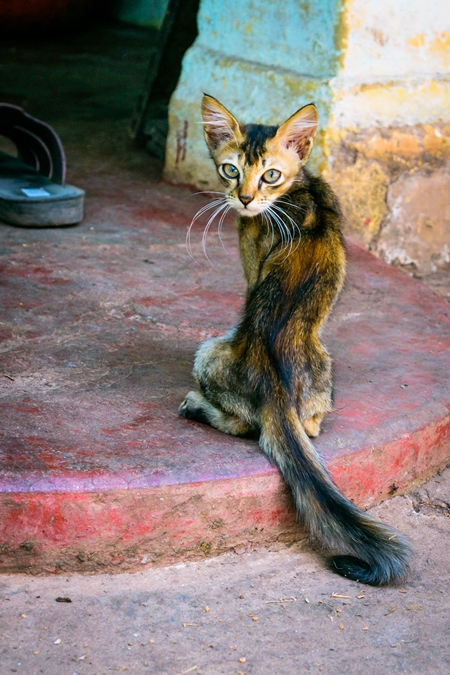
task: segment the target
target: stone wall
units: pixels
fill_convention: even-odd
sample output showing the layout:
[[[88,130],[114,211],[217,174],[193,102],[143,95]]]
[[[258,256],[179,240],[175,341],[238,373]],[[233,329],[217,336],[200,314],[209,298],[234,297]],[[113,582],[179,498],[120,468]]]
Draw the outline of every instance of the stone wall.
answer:
[[[217,0],[202,0],[198,17],[199,37],[185,56],[181,78],[171,99],[165,173],[168,180],[213,188],[215,179],[202,135],[199,107],[203,90],[216,97],[242,121],[280,123],[302,105],[314,101],[319,109],[321,129],[310,163],[312,170],[321,171],[339,193],[345,213],[347,232],[389,262],[427,272],[450,263],[450,11],[440,0],[424,3],[419,0],[343,0],[278,1],[236,0],[229,5]]]

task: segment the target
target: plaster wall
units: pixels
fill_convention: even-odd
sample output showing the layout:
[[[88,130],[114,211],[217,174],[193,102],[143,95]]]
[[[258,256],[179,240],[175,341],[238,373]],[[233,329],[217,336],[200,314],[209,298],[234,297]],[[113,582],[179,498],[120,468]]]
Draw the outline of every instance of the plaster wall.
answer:
[[[336,25],[342,12],[340,3],[335,0],[322,0],[318,2],[299,2],[295,0],[267,0],[263,3],[258,0],[236,0],[232,3],[224,3],[217,0],[202,0],[198,17],[199,36],[198,45],[232,56],[242,61],[250,61],[272,68],[288,69],[310,77],[331,77],[336,71],[336,60],[339,55],[339,48],[336,42]]]
[[[338,37],[338,26],[342,19],[342,4],[334,0],[304,2],[286,0],[282,3],[272,0],[262,3],[255,0],[237,0],[228,4],[215,0],[202,0],[198,15],[199,36],[185,56],[180,80],[171,100],[165,174],[170,181],[190,183],[202,187],[212,187],[217,185],[203,137],[199,108],[203,92],[213,95],[226,105],[240,121],[280,124],[304,104],[313,101],[318,105],[322,118],[322,131],[312,163],[319,170],[324,160],[322,148],[326,123],[331,106],[329,80],[336,72],[340,50]]]
[[[426,6],[418,0],[400,1],[396,3],[349,0],[346,4],[344,37],[338,74],[328,82],[332,92],[326,136],[326,161],[324,173],[339,195],[347,220],[347,231],[388,262],[404,266],[412,272],[431,272],[440,267],[450,266],[450,123],[450,14],[445,4],[432,0]]]
[[[426,76],[448,74],[450,63],[450,16],[449,7],[446,2],[431,0],[425,3],[421,0],[398,0],[394,2],[387,0],[347,0],[346,5],[346,21],[348,28],[346,32],[345,48],[342,55],[342,69],[346,77],[366,82],[380,78],[386,79],[415,76],[421,74]]]
[[[171,181],[189,183],[204,188],[218,185],[203,139],[199,108],[203,90],[219,99],[239,120],[279,124],[301,106],[314,100],[319,110],[321,129],[309,164],[313,170],[323,172],[340,196],[347,220],[347,231],[386,260],[426,271],[449,264],[450,218],[447,197],[450,193],[450,11],[440,0],[430,0],[426,5],[418,0],[344,0],[276,1],[236,0],[230,5],[216,0],[202,0],[198,17],[199,37],[184,58],[182,74],[171,101],[165,175]],[[399,207],[399,203],[420,204],[420,215]],[[436,174],[432,192],[425,189],[430,171]],[[436,208],[436,189],[442,197],[442,208]]]

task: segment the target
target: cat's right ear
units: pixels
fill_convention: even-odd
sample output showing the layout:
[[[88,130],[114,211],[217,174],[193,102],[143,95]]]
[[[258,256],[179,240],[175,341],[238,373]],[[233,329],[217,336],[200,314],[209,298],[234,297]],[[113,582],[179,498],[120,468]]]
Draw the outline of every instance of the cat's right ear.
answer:
[[[211,152],[214,153],[218,148],[234,139],[240,140],[241,135],[238,123],[231,113],[223,106],[214,97],[204,94],[202,102],[202,115],[205,140]]]

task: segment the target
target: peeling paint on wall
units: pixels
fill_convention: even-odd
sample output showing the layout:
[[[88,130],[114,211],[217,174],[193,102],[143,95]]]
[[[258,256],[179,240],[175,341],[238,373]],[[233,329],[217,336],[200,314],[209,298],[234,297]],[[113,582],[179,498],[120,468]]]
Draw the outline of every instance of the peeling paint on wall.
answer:
[[[374,248],[378,255],[390,263],[410,266],[413,271],[433,272],[439,267],[450,266],[450,173],[449,168],[443,168],[431,173],[422,170],[412,174],[405,173],[390,185],[387,197],[387,202],[389,214]]]

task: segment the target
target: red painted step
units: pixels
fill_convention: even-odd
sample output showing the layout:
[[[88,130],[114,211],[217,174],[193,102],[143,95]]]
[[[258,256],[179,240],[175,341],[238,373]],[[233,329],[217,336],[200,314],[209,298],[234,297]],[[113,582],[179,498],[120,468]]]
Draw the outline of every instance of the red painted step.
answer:
[[[2,226],[0,237],[6,251],[2,287],[3,312],[0,333],[3,343],[1,379],[0,569],[33,571],[129,569],[139,564],[162,564],[298,536],[294,515],[279,475],[253,442],[230,437],[177,417],[177,407],[193,384],[190,373],[195,349],[205,337],[223,332],[236,322],[243,302],[244,286],[233,227],[225,236],[226,254],[212,233],[207,250],[216,267],[211,267],[201,253],[201,232],[193,232],[196,263],[188,257],[184,244],[185,228],[195,210],[183,191],[166,187],[159,212],[137,200],[124,200],[109,187],[92,198],[86,223],[72,229],[28,231]],[[316,444],[342,491],[365,508],[430,476],[450,460],[450,307],[430,290],[350,243],[347,286],[326,328],[324,338],[334,360],[335,406]]]

